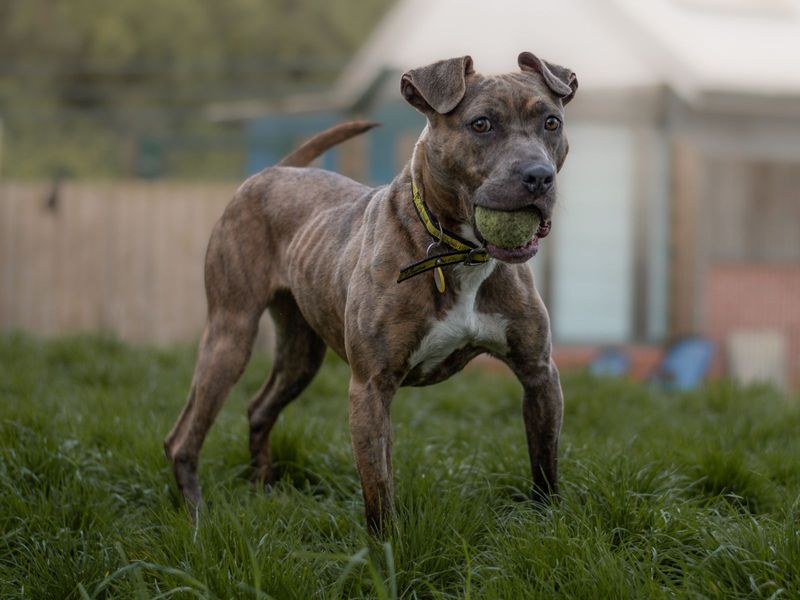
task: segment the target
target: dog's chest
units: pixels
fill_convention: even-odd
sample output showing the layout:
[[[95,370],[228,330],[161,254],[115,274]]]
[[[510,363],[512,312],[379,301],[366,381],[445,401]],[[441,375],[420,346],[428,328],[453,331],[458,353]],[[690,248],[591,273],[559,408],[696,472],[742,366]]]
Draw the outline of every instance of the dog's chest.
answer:
[[[491,273],[495,265],[492,261],[483,265],[472,267],[457,267],[448,275],[460,277],[460,288],[456,302],[442,319],[432,320],[429,328],[418,347],[409,358],[409,367],[413,370],[420,370],[423,376],[439,368],[450,357],[459,356],[459,351],[470,348],[476,350],[472,354],[487,351],[502,355],[506,350],[506,333],[507,321],[502,315],[477,311],[476,298],[480,286]]]

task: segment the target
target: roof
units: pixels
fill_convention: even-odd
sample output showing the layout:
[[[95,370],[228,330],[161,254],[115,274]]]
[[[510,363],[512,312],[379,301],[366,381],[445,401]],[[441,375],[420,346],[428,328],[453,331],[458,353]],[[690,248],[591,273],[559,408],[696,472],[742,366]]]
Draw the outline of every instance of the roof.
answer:
[[[468,54],[473,57],[477,72],[496,73],[517,69],[516,58],[520,51],[529,50],[543,58],[575,70],[583,91],[668,86],[691,103],[707,94],[732,93],[736,94],[800,96],[800,0],[593,0],[492,0],[399,0],[338,79],[332,97],[338,105],[352,106],[360,101],[388,73],[396,74],[440,59]]]

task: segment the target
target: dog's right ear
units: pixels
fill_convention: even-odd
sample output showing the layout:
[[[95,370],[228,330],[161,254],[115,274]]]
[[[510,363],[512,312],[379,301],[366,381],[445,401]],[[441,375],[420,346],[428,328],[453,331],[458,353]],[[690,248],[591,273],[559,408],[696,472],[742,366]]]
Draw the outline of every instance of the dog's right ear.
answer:
[[[432,112],[445,114],[453,110],[463,98],[466,90],[466,76],[474,72],[472,59],[469,55],[463,57],[439,61],[427,66],[411,70],[403,74],[401,78],[401,93],[406,100],[419,111],[426,115]]]

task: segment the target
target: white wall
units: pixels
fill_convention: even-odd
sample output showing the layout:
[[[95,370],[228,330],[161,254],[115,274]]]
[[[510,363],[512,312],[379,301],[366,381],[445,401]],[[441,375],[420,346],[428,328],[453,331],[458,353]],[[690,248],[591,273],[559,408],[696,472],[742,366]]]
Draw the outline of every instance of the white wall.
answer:
[[[560,177],[559,202],[554,221],[553,232],[556,240],[549,240],[552,254],[552,292],[550,309],[554,339],[558,342],[593,342],[608,343],[629,341],[633,333],[633,277],[634,227],[633,216],[634,176],[634,137],[631,131],[618,125],[613,126],[577,124],[569,127],[570,153]]]

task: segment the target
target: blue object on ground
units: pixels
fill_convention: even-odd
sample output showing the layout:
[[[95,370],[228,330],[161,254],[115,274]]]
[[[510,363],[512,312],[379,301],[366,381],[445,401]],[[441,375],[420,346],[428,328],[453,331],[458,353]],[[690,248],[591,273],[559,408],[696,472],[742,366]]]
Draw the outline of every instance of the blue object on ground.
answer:
[[[597,356],[592,361],[589,366],[590,375],[597,376],[620,377],[628,374],[631,362],[629,356],[622,349],[615,347],[608,347],[601,350]]]
[[[695,336],[682,339],[674,343],[667,349],[663,358],[650,379],[654,383],[666,389],[675,390],[691,390],[697,388],[705,379],[710,369],[714,353],[714,346],[711,341],[699,336]]]

